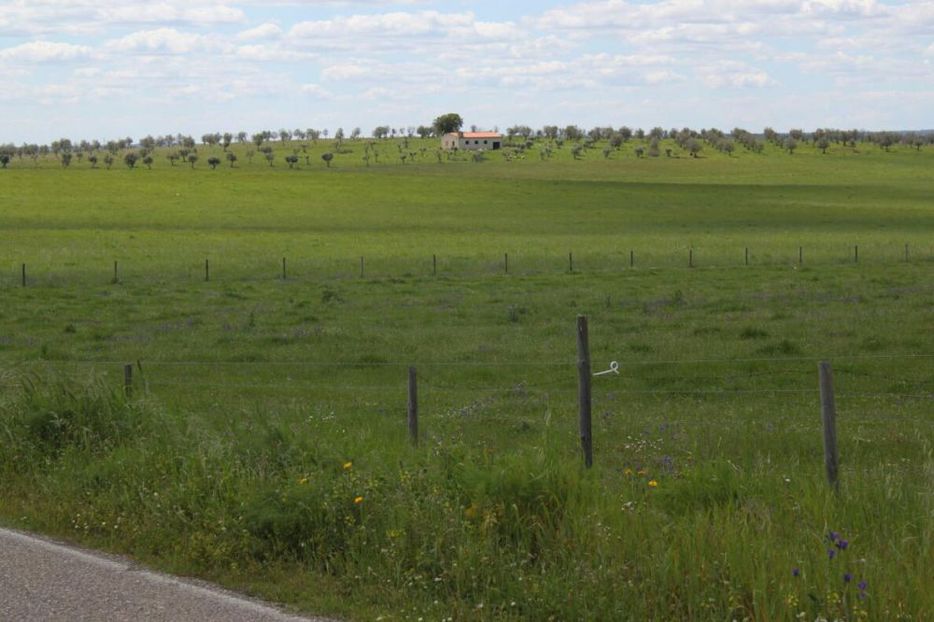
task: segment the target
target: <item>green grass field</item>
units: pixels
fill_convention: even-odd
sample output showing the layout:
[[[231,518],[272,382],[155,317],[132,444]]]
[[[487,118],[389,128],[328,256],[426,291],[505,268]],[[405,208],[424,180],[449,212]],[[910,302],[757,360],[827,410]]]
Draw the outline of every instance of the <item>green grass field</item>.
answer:
[[[871,147],[753,154],[636,158],[630,145],[606,160],[597,148],[574,161],[566,147],[546,162],[530,151],[524,159],[436,160],[433,142],[412,142],[425,153],[403,166],[386,140],[379,163],[364,166],[360,142],[326,168],[315,145],[296,170],[260,159],[219,168],[173,166],[159,157],[151,170],[16,161],[0,173],[0,508],[4,522],[131,555],[163,569],[205,577],[309,611],[363,620],[455,619],[922,620],[934,617],[934,257],[934,152]],[[617,360],[621,374],[594,377],[594,469],[583,470],[578,449],[575,319],[587,314],[595,372]],[[824,479],[817,360],[834,363],[841,463],[841,493],[832,494]],[[418,367],[422,437],[419,448],[410,447],[405,426],[407,366]],[[134,364],[134,395],[122,397],[123,364]]]

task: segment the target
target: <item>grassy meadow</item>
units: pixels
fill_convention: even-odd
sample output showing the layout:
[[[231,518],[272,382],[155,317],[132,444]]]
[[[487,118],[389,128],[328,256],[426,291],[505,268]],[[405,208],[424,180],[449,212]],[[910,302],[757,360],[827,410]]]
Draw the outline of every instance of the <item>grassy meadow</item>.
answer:
[[[567,146],[543,161],[536,150],[437,158],[434,141],[411,141],[406,165],[398,157],[400,141],[386,141],[367,166],[362,141],[348,141],[328,168],[319,157],[330,145],[311,145],[293,170],[282,160],[296,145],[278,145],[273,167],[236,144],[237,165],[209,169],[205,147],[196,166],[170,164],[159,151],[149,168],[17,160],[0,173],[0,511],[3,523],[134,556],[161,569],[203,577],[306,611],[356,620],[924,620],[934,617],[934,259],[934,150],[860,146],[726,155],[707,149],[694,159],[671,143],[672,157],[638,158],[632,142],[605,159],[599,147],[574,160]],[[578,448],[575,317],[588,315],[594,372],[618,361],[620,374],[594,377],[594,469],[583,469]],[[816,362],[834,363],[841,463],[840,493],[825,484]],[[407,366],[418,367],[421,443],[412,448],[405,426]],[[133,363],[133,395],[122,394],[125,363]]]

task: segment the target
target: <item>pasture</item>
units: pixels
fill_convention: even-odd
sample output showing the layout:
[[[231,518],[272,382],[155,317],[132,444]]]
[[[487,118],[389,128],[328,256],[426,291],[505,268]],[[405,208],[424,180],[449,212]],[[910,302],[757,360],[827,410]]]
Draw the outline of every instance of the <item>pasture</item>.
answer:
[[[380,162],[363,163],[359,143],[325,167],[315,145],[298,169],[238,157],[237,167],[174,166],[158,159],[152,170],[18,162],[0,173],[0,513],[4,522],[131,555],[163,569],[202,576],[309,611],[363,620],[472,619],[925,620],[934,612],[934,347],[934,151],[871,147],[750,154],[637,158],[630,146],[606,159],[595,149],[578,161],[562,149],[551,159],[436,159],[431,150],[403,166],[386,140]],[[588,315],[595,372],[618,360],[621,374],[594,377],[594,469],[583,470],[578,446],[575,317]],[[819,359],[834,363],[841,463],[841,493],[830,492],[823,471],[817,366]],[[406,369],[419,369],[421,444],[412,448],[405,429]],[[134,365],[133,394],[121,394],[125,363]]]

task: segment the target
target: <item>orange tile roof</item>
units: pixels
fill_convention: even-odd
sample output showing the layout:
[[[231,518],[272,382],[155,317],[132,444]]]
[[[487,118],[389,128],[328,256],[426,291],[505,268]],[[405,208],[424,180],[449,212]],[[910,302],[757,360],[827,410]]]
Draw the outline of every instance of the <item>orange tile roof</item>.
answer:
[[[462,134],[463,138],[501,138],[502,134],[495,132],[463,132]]]

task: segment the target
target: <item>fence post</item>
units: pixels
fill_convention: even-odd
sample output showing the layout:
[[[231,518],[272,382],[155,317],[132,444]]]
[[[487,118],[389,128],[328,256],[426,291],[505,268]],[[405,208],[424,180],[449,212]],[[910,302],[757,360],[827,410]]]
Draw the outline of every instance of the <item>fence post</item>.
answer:
[[[433,254],[433,275],[434,277],[437,273],[437,261],[436,254]]]
[[[803,265],[803,247],[799,246],[799,255],[798,260],[799,266]]]
[[[569,257],[569,272],[573,273],[573,256],[572,252],[569,252],[568,259]]]
[[[634,266],[634,250],[631,250],[630,253],[630,267],[633,268]]]
[[[694,267],[693,262],[693,248],[689,249],[689,267],[692,268]]]
[[[360,278],[364,278],[365,260],[365,259],[362,255],[360,258]]]
[[[408,427],[410,439],[414,446],[418,447],[418,408],[417,385],[417,374],[415,366],[408,368]]]
[[[859,258],[858,249],[858,245],[854,245],[854,263],[858,263]]]
[[[909,260],[909,246],[906,242],[905,247],[905,261],[908,262]]]
[[[282,259],[282,280],[286,280],[287,278],[286,263],[286,259],[284,256]]]
[[[593,463],[592,434],[591,412],[592,408],[591,389],[591,368],[587,317],[580,314],[577,318],[578,373],[579,379],[579,427],[582,451],[586,468],[591,468]]]
[[[210,279],[209,264],[209,260],[205,259],[204,269],[205,273],[205,280],[207,283]]]
[[[133,368],[132,364],[125,364],[124,367],[124,392],[126,397],[128,398],[132,397],[132,382]]]
[[[119,282],[118,275],[118,263],[115,259],[114,263],[113,268],[114,275],[113,273],[113,278],[112,283],[116,284],[117,283]]]
[[[820,361],[819,366],[819,378],[823,431],[825,467],[828,481],[835,492],[839,492],[838,467],[838,458],[835,421],[836,417],[832,367],[829,361]]]
[[[748,266],[749,264],[749,250],[747,246],[745,249],[745,265]]]
[[[24,262],[22,265],[22,287],[26,287],[27,283],[26,270],[26,265]]]
[[[508,274],[509,265],[508,258],[508,253],[504,253],[504,274]]]

